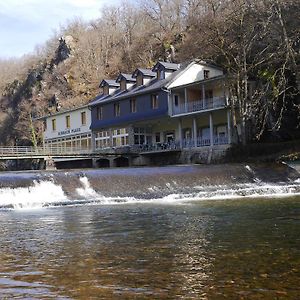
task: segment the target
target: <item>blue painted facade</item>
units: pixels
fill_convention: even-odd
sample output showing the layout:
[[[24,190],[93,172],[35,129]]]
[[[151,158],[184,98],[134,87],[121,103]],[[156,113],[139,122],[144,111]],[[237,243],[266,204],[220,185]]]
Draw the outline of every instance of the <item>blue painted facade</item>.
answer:
[[[118,100],[118,98],[110,100],[111,99],[100,101],[91,107],[92,120],[91,127],[93,131],[109,127],[116,127],[125,125],[130,124],[136,122],[147,120],[154,119],[168,115],[168,92],[161,90],[156,90],[150,91],[144,94],[134,95],[128,96]],[[151,106],[151,97],[154,93],[158,95],[158,108],[153,109]],[[131,113],[130,108],[130,100],[134,98],[136,99],[136,112]],[[114,107],[116,103],[120,103],[120,116],[115,116]],[[97,119],[97,111],[98,107],[102,107],[102,119],[100,120]]]

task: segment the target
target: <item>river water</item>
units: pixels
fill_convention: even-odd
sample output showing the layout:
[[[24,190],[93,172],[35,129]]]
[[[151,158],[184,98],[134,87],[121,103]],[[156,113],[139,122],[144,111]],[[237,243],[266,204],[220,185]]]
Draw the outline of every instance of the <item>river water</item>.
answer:
[[[33,173],[1,173],[0,178],[0,299],[300,299],[300,181],[297,173],[282,166],[239,166],[145,168],[137,169],[93,170]]]

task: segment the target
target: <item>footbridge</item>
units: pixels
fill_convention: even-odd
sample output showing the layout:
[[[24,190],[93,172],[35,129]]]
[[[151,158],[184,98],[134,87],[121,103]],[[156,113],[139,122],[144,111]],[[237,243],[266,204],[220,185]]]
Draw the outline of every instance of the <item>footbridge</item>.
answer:
[[[12,147],[0,147],[0,160],[21,159],[41,159],[54,158],[52,157],[59,158],[81,158],[79,157],[85,158],[90,157],[96,155],[89,149],[82,149],[70,147],[43,147],[21,146],[16,146]]]
[[[90,167],[93,166],[97,167],[102,166],[106,167],[113,166],[126,166],[130,164],[133,153],[130,154],[125,151],[118,152],[109,150],[98,152],[93,152],[92,149],[68,147],[49,147],[16,146],[12,147],[0,147],[0,161],[6,161],[11,160],[15,161],[24,160],[40,160],[45,162],[45,169],[51,169],[56,168],[56,166],[60,164],[65,168],[70,168],[80,161],[82,166]]]

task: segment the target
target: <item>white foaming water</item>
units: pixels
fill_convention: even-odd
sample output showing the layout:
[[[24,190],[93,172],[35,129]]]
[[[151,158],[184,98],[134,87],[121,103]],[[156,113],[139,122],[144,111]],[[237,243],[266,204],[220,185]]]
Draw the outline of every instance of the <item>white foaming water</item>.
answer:
[[[59,203],[63,201],[68,200],[64,193],[61,186],[57,185],[51,181],[40,181],[42,182],[33,181],[33,186],[28,187],[10,188],[4,188],[0,189],[0,206],[3,207],[18,209],[34,209],[41,208],[45,205],[47,205],[55,203]]]
[[[91,188],[90,183],[87,177],[85,175],[84,177],[80,177],[80,182],[82,183],[83,187],[84,188],[77,188],[76,191],[79,196],[85,198],[99,198],[100,195],[93,189]]]
[[[263,183],[236,184],[231,186],[226,185],[204,186],[195,186],[190,192],[176,193],[177,188],[172,186],[171,184],[167,184],[161,196],[157,195],[154,199],[144,199],[137,197],[127,197],[117,196],[107,197],[98,193],[92,188],[88,178],[85,176],[79,179],[83,187],[76,189],[78,199],[68,199],[60,185],[56,185],[52,180],[38,182],[34,180],[34,185],[30,187],[10,188],[4,188],[0,189],[0,208],[29,209],[34,209],[38,208],[64,205],[75,205],[112,204],[114,205],[119,204],[150,203],[148,202],[163,203],[174,203],[179,204],[193,201],[206,200],[219,200],[245,198],[287,197],[300,195],[300,181],[297,180],[292,183],[271,184]],[[162,189],[152,185],[147,191],[156,193]]]
[[[92,204],[100,204],[98,203],[105,204],[113,204],[130,203],[134,203],[138,201],[141,202],[133,197],[106,197],[98,193],[92,188],[88,179],[85,175],[79,179],[83,187],[81,188],[77,188],[76,191],[79,196],[87,200],[87,203]]]

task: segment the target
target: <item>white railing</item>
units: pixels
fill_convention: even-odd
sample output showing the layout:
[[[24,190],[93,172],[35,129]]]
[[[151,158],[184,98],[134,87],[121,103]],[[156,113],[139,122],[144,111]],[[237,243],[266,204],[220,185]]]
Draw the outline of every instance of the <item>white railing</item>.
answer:
[[[198,137],[195,146],[195,140],[191,138],[187,139],[183,139],[181,143],[177,141],[166,143],[147,144],[141,145],[134,145],[130,146],[130,152],[135,152],[139,153],[148,152],[160,152],[176,150],[184,149],[188,148],[201,147],[210,146],[211,144],[210,138],[202,138]],[[227,136],[222,137],[220,136],[214,136],[213,140],[213,144],[216,145],[226,145],[230,142]]]
[[[87,154],[92,153],[91,149],[82,148],[70,147],[56,147],[48,146],[43,147],[20,146],[8,147],[0,147],[0,157],[26,157],[41,156],[64,155],[74,155]]]
[[[18,146],[12,147],[0,147],[0,158],[11,157],[25,157],[48,156],[53,156],[57,155],[62,156],[96,154],[100,149],[96,149],[94,153],[92,149],[72,147],[59,147],[47,145],[43,147]],[[107,148],[101,150],[108,152],[114,152],[118,153],[119,151],[124,153],[135,152],[133,153],[154,152],[159,152],[179,150],[183,148],[202,147],[211,145],[209,138],[202,138],[198,137],[195,146],[195,140],[191,138],[187,139],[183,139],[181,143],[178,141],[139,145],[134,145],[128,146],[121,148]],[[213,145],[224,145],[228,144],[228,136],[214,136],[213,141]]]
[[[181,103],[176,106],[173,103],[173,110],[172,114],[175,115],[187,113],[196,112],[206,110],[215,109],[220,108],[225,106],[226,102],[225,97],[215,97],[213,98],[203,99],[201,100],[189,101],[185,103]]]
[[[202,147],[211,145],[211,141],[210,138],[202,138],[198,137],[196,143],[197,143],[195,146],[195,140],[191,138],[187,139],[183,139],[182,144],[182,148]],[[227,145],[229,142],[229,140],[227,136],[214,136],[213,139],[213,144],[216,145]]]
[[[180,148],[180,143],[176,141],[171,141],[173,142],[156,143],[152,144],[134,145],[130,146],[131,153],[132,152],[162,152],[166,151],[179,150]]]

